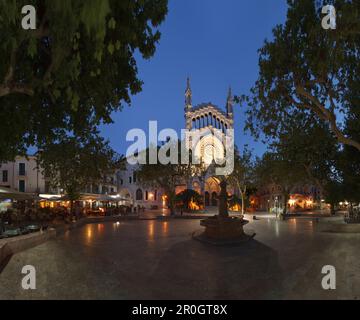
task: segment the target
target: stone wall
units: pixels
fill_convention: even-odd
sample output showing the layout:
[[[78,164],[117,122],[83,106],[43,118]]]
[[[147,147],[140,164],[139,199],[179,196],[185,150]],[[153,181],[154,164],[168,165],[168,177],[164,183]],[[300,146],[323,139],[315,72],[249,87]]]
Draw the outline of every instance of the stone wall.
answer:
[[[138,217],[94,217],[92,218],[85,218],[77,221],[71,224],[58,226],[56,229],[52,228],[46,231],[29,234],[12,238],[2,239],[0,241],[0,272],[4,266],[11,256],[22,251],[35,247],[44,243],[49,240],[61,235],[68,231],[78,228],[90,223],[96,223],[111,222],[115,221],[124,220],[138,219]]]
[[[56,237],[56,229],[51,229],[44,232],[39,232],[21,236],[7,239],[0,240],[0,271],[2,267],[6,261],[13,255],[17,253],[39,245],[47,241],[48,240]]]

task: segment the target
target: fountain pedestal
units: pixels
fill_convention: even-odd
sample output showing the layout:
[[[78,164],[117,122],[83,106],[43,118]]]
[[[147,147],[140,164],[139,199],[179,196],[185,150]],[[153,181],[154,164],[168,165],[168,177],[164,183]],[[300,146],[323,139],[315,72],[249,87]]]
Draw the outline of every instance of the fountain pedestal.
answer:
[[[245,220],[241,218],[230,217],[228,213],[227,204],[227,189],[226,191],[227,184],[224,179],[220,184],[221,190],[219,198],[219,215],[202,220],[200,223],[201,226],[205,227],[205,231],[201,233],[194,233],[193,237],[197,240],[208,243],[216,245],[232,244],[241,243],[248,240],[253,238],[256,234],[248,235],[245,233],[243,228],[249,221]]]
[[[249,222],[243,219],[237,218],[224,218],[219,216],[215,216],[204,220],[203,219],[200,223],[201,226],[205,227],[204,236],[210,239],[219,240],[227,240],[236,239],[242,237],[244,237],[245,233],[243,227],[245,225]]]

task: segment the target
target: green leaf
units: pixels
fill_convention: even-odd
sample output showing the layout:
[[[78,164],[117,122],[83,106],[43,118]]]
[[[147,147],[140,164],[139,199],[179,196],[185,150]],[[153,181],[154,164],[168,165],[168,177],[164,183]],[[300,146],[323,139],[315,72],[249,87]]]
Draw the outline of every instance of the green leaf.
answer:
[[[28,48],[28,53],[32,59],[33,57],[34,59],[34,57],[37,53],[37,42],[35,38],[30,38]]]
[[[108,46],[108,50],[111,56],[112,54],[113,56],[113,54],[115,50],[115,46],[111,43],[110,42]]]
[[[56,99],[60,97],[61,95],[61,91],[57,89],[54,89],[53,92],[53,94]]]
[[[108,25],[109,29],[115,29],[116,27],[116,21],[113,17],[109,20]]]
[[[75,92],[72,99],[72,108],[75,112],[76,111],[78,110],[79,102],[79,97]]]

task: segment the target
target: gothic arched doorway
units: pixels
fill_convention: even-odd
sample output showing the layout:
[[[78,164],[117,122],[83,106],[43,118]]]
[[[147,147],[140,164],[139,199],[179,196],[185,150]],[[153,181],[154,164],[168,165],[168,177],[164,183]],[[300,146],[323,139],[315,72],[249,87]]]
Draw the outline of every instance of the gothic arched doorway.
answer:
[[[211,206],[217,206],[218,204],[218,197],[216,192],[213,192],[211,196]]]
[[[218,204],[218,195],[220,192],[219,180],[215,177],[210,177],[206,179],[205,184],[205,206],[217,206]]]

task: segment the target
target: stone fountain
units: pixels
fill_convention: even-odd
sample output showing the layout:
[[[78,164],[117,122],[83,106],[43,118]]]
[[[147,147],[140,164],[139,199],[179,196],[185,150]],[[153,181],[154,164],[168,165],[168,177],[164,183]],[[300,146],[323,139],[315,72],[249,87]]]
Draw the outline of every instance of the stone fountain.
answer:
[[[239,218],[235,217],[230,217],[228,212],[227,199],[227,183],[224,178],[220,183],[220,187],[221,189],[219,197],[219,214],[215,216],[202,220],[200,224],[206,229],[202,232],[195,232],[193,236],[195,239],[207,243],[217,245],[221,245],[242,243],[251,239],[255,236],[255,234],[249,235],[245,233],[243,228],[249,221],[245,220],[243,217]]]

